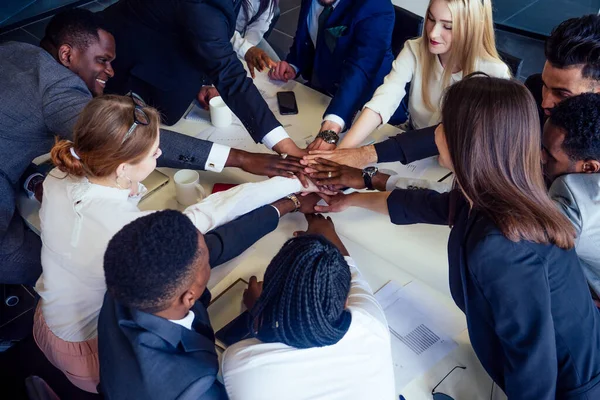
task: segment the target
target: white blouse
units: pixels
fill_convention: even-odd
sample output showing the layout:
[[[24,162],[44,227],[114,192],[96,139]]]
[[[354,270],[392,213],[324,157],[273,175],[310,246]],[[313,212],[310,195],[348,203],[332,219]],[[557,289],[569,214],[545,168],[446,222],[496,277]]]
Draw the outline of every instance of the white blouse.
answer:
[[[44,182],[43,202],[40,211],[42,248],[41,259],[43,271],[35,287],[41,298],[41,308],[47,325],[55,335],[65,341],[78,342],[96,337],[98,316],[106,289],[103,266],[103,256],[109,241],[119,230],[130,222],[155,211],[141,211],[137,205],[141,197],[129,197],[129,191],[90,183],[87,178],[73,177],[54,168]],[[276,177],[259,183],[248,183],[209,196],[200,202],[187,208],[184,212],[201,232],[205,233],[246,213],[302,189],[300,182],[296,179]],[[142,194],[146,189],[140,184]]]
[[[295,400],[336,400],[395,399],[395,385],[389,332],[384,312],[374,296],[367,282],[363,279],[352,258],[344,257],[350,267],[352,278],[347,308],[351,312],[352,320],[349,329],[341,340],[334,345],[304,349],[299,349],[280,343],[264,343],[254,338],[241,341],[229,347],[222,356],[222,373],[225,387],[230,400],[274,400],[278,399]]]
[[[240,58],[244,58],[248,49],[259,44],[265,34],[268,30],[274,14],[269,6],[251,25],[247,26],[249,20],[253,18],[258,11],[260,4],[260,0],[251,0],[249,10],[249,19],[247,20],[242,7],[239,12],[236,23],[236,27],[233,38],[231,40],[234,50]],[[245,28],[246,30],[244,36],[241,36]]]
[[[385,77],[384,82],[375,92],[372,98],[365,106],[381,115],[383,125],[388,122],[400,104],[406,93],[405,88],[407,83],[411,82],[408,105],[410,118],[414,128],[419,129],[437,124],[441,121],[441,117],[439,108],[434,113],[425,106],[422,96],[422,74],[423,68],[420,56],[420,43],[422,39],[418,38],[406,42],[402,50],[393,63],[391,72]],[[484,72],[492,77],[505,78],[510,78],[510,70],[502,61],[479,59],[476,64],[476,71]],[[429,85],[429,92],[431,103],[440,107],[443,91],[441,84],[444,70],[437,57],[435,72]],[[463,79],[462,71],[451,75],[451,84]]]

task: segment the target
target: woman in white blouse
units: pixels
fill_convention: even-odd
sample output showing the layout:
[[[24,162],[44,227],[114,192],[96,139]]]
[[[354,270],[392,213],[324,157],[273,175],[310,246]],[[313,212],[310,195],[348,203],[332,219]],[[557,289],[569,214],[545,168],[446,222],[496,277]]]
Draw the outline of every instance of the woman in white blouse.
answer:
[[[264,283],[258,283],[253,276],[243,298],[253,318],[254,338],[241,341],[229,347],[223,355],[222,372],[226,390],[230,400],[313,400],[394,399],[395,389],[389,330],[384,312],[336,233],[331,219],[318,215],[306,215],[309,231],[299,233],[285,244],[269,265],[265,273]]]
[[[392,70],[386,77],[383,84],[376,90],[373,97],[365,106],[360,116],[340,143],[338,148],[350,148],[359,146],[372,131],[379,126],[388,122],[399,106],[406,93],[405,88],[407,83],[411,84],[408,102],[409,119],[408,129],[419,129],[440,123],[440,102],[444,90],[453,83],[462,79],[462,77],[477,71],[483,72],[493,77],[510,78],[510,70],[501,60],[496,49],[493,25],[491,0],[430,0],[422,35],[419,39],[408,40],[392,65]]]
[[[103,268],[103,255],[109,240],[126,224],[153,211],[139,211],[137,204],[147,189],[140,183],[156,168],[156,159],[161,155],[159,132],[160,117],[156,110],[146,106],[138,96],[132,94],[128,96],[104,96],[93,99],[82,112],[74,129],[74,142],[63,140],[56,143],[51,152],[52,161],[57,166],[45,180],[42,206],[40,211],[42,247],[41,260],[43,271],[35,287],[41,298],[34,319],[34,338],[48,359],[67,376],[72,383],[86,391],[95,392],[98,380],[97,327],[98,316],[106,289]],[[298,179],[274,178],[264,182],[246,184],[215,194],[188,208],[184,212],[202,233],[206,232],[254,209],[303,189]]]
[[[234,49],[239,58],[245,59],[248,65],[248,69],[254,79],[255,74],[254,69],[261,71],[265,68],[275,67],[275,63],[271,58],[264,50],[259,47],[259,44],[263,39],[264,34],[268,31],[273,18],[275,9],[278,4],[278,0],[242,0],[242,5],[237,18],[235,31],[231,41]]]

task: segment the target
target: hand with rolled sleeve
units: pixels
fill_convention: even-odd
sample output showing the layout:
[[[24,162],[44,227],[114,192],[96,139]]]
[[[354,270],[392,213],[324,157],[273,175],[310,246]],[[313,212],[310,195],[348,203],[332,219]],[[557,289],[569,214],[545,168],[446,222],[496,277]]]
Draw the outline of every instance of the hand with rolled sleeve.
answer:
[[[247,64],[248,69],[253,79],[255,78],[255,69],[261,72],[266,68],[271,69],[276,67],[277,65],[267,54],[265,51],[255,46],[248,49],[245,54],[244,58]]]

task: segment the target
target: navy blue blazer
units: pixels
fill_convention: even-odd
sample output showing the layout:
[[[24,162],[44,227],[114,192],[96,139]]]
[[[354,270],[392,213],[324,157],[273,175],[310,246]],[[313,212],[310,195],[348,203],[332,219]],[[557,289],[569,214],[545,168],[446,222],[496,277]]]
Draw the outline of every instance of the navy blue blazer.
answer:
[[[115,300],[107,293],[99,316],[98,328],[101,392],[107,399],[189,399],[218,400],[227,398],[224,388],[216,379],[219,367],[215,350],[214,335],[207,311],[211,293],[207,290],[192,309],[195,317],[191,330],[154,315],[124,306]],[[270,206],[264,206],[210,232],[204,236],[208,248],[211,267],[215,267],[237,256],[262,237],[276,228],[279,218],[276,210]]]
[[[317,38],[316,49],[309,35],[307,19],[313,0],[302,0],[297,29],[293,43],[286,60],[298,68],[301,75],[316,89],[334,98],[324,114],[334,114],[342,118],[349,127],[355,115],[370,98],[389,72],[394,59],[391,50],[391,40],[395,16],[393,6],[389,0],[340,0],[326,23],[324,34]],[[317,80],[313,81],[313,70]]]
[[[138,93],[147,101],[161,110],[166,123],[175,124],[193,100],[203,84],[213,83],[226,103],[241,121],[256,142],[260,142],[265,135],[280,125],[247,74],[233,49],[230,40],[233,35],[242,0],[121,0],[102,12],[117,43],[117,57],[113,63],[115,76],[107,82],[106,92],[123,94],[138,87],[153,87],[147,92]],[[137,85],[142,81],[146,85]]]
[[[600,316],[591,299],[589,289],[574,249],[566,251],[553,245],[543,245],[525,241],[513,242],[507,239],[487,216],[469,207],[463,196],[457,191],[442,194],[429,190],[405,190],[397,189],[387,198],[391,221],[395,224],[408,224],[423,223],[453,226],[448,243],[449,281],[452,296],[458,307],[465,312],[471,341],[476,354],[489,375],[505,392],[509,399],[600,399]]]

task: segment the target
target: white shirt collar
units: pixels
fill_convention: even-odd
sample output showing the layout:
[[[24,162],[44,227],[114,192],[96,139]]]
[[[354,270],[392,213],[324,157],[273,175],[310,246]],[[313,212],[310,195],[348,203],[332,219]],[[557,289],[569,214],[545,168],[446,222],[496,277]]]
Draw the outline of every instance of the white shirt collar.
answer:
[[[195,316],[195,314],[190,310],[186,316],[182,319],[176,320],[169,320],[169,321],[184,327],[190,330],[192,330],[192,326]]]

